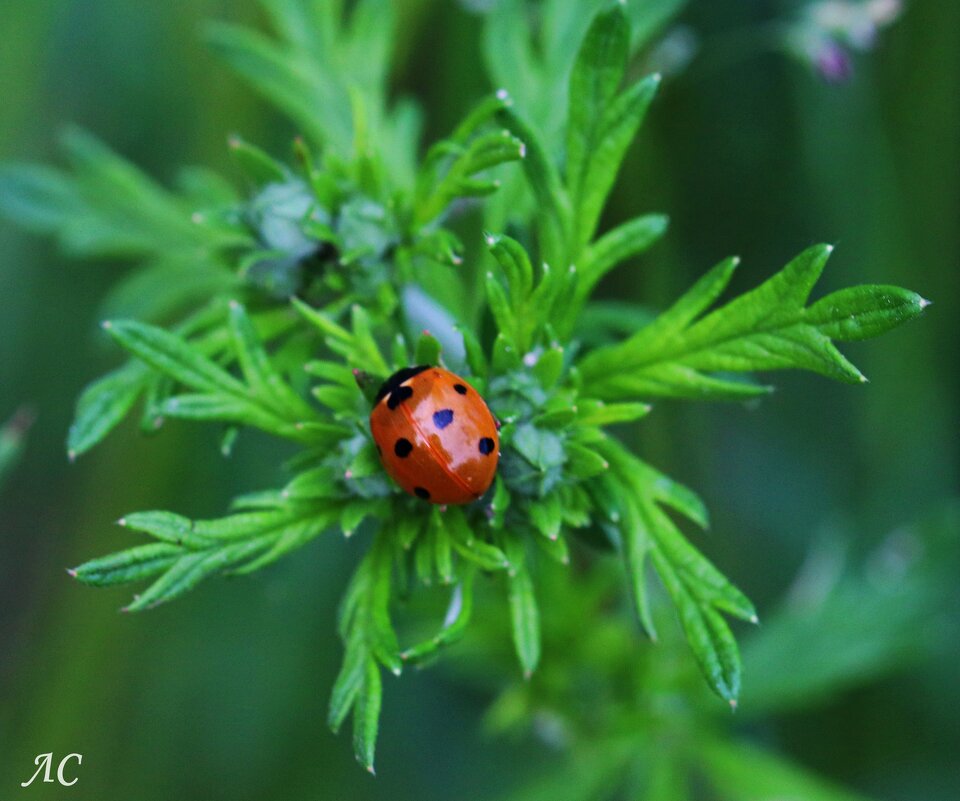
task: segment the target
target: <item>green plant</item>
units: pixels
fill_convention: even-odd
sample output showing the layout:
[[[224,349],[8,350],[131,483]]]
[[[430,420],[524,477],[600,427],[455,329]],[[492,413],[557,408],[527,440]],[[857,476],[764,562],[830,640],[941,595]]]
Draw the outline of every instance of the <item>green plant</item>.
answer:
[[[808,714],[846,689],[860,686],[933,652],[951,628],[942,610],[950,608],[957,558],[958,507],[953,503],[893,532],[859,565],[836,545],[852,532],[844,532],[815,545],[785,598],[745,640],[744,657],[751,669],[742,709],[735,717],[724,713],[701,688],[702,682],[683,653],[682,637],[675,626],[663,625],[664,636],[655,650],[638,641],[628,613],[621,612],[622,579],[609,561],[573,575],[555,567],[543,572],[539,586],[544,608],[544,664],[536,682],[518,680],[508,653],[498,646],[507,633],[499,618],[487,616],[447,664],[459,682],[485,690],[495,697],[484,720],[487,729],[502,736],[536,735],[557,753],[528,773],[506,797],[514,801],[580,801],[591,798],[634,798],[649,801],[678,801],[702,797],[740,800],[778,798],[854,801],[864,797],[848,791],[770,749],[750,741],[759,724],[773,730],[772,714],[797,710]],[[662,621],[665,609],[658,605],[653,614]]]
[[[647,565],[652,565],[677,611],[687,643],[710,687],[733,706],[740,692],[740,655],[726,617],[757,622],[752,603],[687,540],[671,513],[706,528],[707,512],[697,496],[640,459],[607,429],[644,418],[654,397],[746,400],[770,390],[738,374],[797,367],[856,384],[865,379],[833,343],[875,336],[919,314],[927,304],[918,294],[890,286],[859,286],[807,303],[832,248],[811,247],[757,288],[717,307],[738,261],[724,260],[654,319],[630,305],[614,315],[591,298],[600,278],[664,234],[667,219],[647,214],[597,236],[600,216],[623,159],[658,89],[659,76],[625,80],[630,57],[681,3],[661,3],[654,14],[603,6],[591,20],[575,4],[554,2],[541,9],[549,25],[527,27],[525,5],[506,1],[490,17],[487,48],[499,90],[475,106],[453,132],[418,158],[418,114],[411,102],[388,102],[391,2],[363,0],[347,15],[338,3],[266,0],[277,39],[229,26],[211,28],[210,40],[231,65],[302,130],[291,166],[234,136],[229,146],[248,182],[244,193],[203,169],[184,172],[178,194],[162,188],[86,134],[71,132],[64,140],[73,171],[33,166],[7,167],[0,178],[1,207],[24,224],[55,235],[74,254],[135,256],[141,263],[111,297],[105,331],[134,358],[84,391],[67,442],[72,458],[92,448],[141,402],[141,427],[152,432],[168,417],[222,424],[225,454],[243,428],[257,428],[297,445],[284,488],[242,496],[220,520],[191,520],[170,512],[137,512],[119,522],[156,540],[84,563],[70,573],[88,585],[151,581],[126,609],[142,610],[173,599],[216,573],[252,573],[328,531],[369,532],[372,540],[346,591],[338,624],[346,655],[331,697],[329,722],[335,730],[352,714],[356,758],[372,771],[382,692],[381,673],[424,662],[463,634],[472,616],[477,572],[492,576],[506,601],[517,658],[529,678],[541,662],[539,594],[556,575],[545,563],[569,564],[572,552],[588,574],[609,575],[608,551],[620,554],[639,623],[655,639],[664,606],[652,603]],[[503,422],[499,476],[488,497],[471,506],[441,510],[404,495],[383,474],[367,427],[371,390],[398,367],[440,362],[468,376]],[[391,601],[435,583],[450,587],[448,612],[432,632],[415,618],[409,644],[400,645]],[[527,65],[513,74],[499,74],[508,62]]]

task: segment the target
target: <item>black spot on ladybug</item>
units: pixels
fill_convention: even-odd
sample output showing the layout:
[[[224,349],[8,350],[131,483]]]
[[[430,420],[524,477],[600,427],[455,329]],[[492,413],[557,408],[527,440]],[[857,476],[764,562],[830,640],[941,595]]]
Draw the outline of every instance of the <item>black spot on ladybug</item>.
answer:
[[[399,406],[399,404],[413,396],[413,389],[408,386],[399,386],[390,393],[387,403],[389,409],[394,410]]]
[[[395,455],[401,458],[405,458],[410,454],[413,449],[412,443],[407,438],[401,438],[396,441],[394,448]]]
[[[442,430],[452,423],[454,418],[454,412],[450,409],[441,409],[433,413],[433,420],[434,424],[437,428]]]
[[[484,455],[489,455],[493,450],[495,446],[495,443],[493,439],[488,437],[480,438],[478,445],[480,453]]]
[[[422,487],[416,487],[414,490],[414,494],[419,498],[425,500],[429,500],[430,496],[430,492],[426,489]]]
[[[458,394],[463,395],[467,395],[467,387],[462,384],[458,383],[454,385],[454,389]]]
[[[416,375],[428,369],[429,365],[418,365],[420,366],[409,367],[399,370],[389,377],[380,387],[375,398],[375,403],[379,402],[382,398],[392,393],[406,381]]]

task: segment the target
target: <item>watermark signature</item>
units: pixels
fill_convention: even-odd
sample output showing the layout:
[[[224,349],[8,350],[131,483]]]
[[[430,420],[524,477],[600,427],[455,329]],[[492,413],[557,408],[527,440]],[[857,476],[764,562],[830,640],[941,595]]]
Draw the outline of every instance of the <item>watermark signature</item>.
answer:
[[[21,783],[21,787],[29,786],[43,773],[42,783],[52,783],[56,782],[63,786],[71,786],[77,783],[78,777],[68,780],[66,774],[70,762],[75,760],[78,768],[82,763],[82,755],[78,753],[71,753],[61,759],[56,769],[56,778],[50,778],[54,762],[53,753],[37,754],[34,763],[38,769],[28,781]]]

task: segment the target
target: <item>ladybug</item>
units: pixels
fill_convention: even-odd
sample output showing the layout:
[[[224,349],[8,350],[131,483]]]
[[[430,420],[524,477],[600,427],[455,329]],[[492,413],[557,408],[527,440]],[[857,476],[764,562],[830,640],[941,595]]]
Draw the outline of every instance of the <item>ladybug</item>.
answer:
[[[466,381],[448,370],[427,365],[402,368],[386,380],[378,391],[370,417],[370,428],[383,465],[387,472],[407,493],[434,504],[467,504],[481,497],[493,481],[499,458],[498,425],[483,399]]]

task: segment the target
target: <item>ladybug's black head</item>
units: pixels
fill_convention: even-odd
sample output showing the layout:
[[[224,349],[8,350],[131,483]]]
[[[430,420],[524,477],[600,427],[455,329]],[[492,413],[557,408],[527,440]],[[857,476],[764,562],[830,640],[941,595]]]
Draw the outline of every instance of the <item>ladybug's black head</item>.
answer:
[[[430,365],[421,365],[403,368],[397,371],[383,382],[376,395],[374,403],[376,404],[387,395],[391,393],[403,383],[414,376],[430,368]]]

